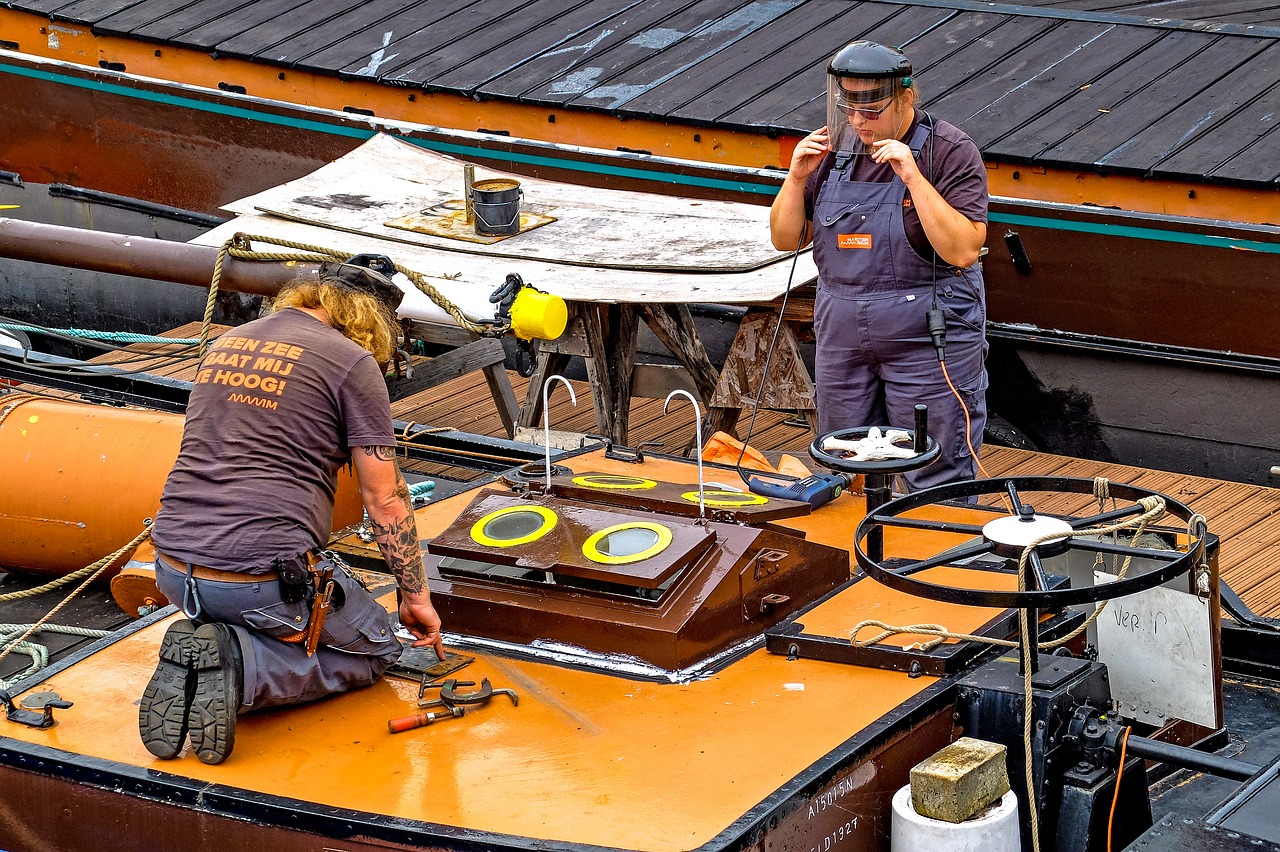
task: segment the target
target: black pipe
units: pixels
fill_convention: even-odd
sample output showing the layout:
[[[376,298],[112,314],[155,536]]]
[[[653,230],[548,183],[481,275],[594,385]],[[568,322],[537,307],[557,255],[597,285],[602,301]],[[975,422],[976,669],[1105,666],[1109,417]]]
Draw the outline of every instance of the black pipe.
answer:
[[[1127,738],[1127,754],[1162,762],[1212,775],[1241,781],[1250,779],[1261,770],[1261,766],[1186,747],[1132,735]]]
[[[50,184],[47,191],[51,198],[64,198],[113,207],[178,222],[212,228],[224,223],[227,218],[146,201],[139,199],[87,188],[63,184]]]

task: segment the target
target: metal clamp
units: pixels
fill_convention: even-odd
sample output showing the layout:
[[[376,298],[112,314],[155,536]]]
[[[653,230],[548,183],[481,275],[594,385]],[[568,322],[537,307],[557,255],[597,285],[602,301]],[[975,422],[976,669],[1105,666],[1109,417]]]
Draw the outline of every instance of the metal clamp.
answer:
[[[73,706],[73,702],[65,701],[55,692],[42,692],[33,694],[19,706],[15,706],[12,696],[7,692],[0,691],[0,700],[5,706],[7,719],[12,722],[38,728],[48,728],[57,724],[53,716],[53,709],[66,709]]]

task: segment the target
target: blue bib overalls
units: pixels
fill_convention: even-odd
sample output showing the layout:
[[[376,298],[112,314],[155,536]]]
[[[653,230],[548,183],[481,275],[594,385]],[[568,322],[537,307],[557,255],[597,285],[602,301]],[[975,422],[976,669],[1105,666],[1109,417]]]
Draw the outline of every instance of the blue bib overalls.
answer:
[[[964,439],[965,416],[945,379],[927,329],[926,316],[933,299],[935,269],[909,243],[902,220],[906,186],[896,175],[889,183],[850,180],[850,167],[833,169],[817,195],[814,208],[814,258],[820,272],[815,310],[817,403],[820,433],[863,426],[913,427],[915,404],[924,403],[929,407],[929,432],[943,447],[939,460],[905,477],[913,489],[976,477],[976,464]],[[947,318],[946,367],[969,412],[971,441],[979,449],[986,419],[986,312],[982,274],[977,265],[962,270],[939,261],[936,272],[937,303]],[[909,141],[917,159],[932,129],[921,121]]]

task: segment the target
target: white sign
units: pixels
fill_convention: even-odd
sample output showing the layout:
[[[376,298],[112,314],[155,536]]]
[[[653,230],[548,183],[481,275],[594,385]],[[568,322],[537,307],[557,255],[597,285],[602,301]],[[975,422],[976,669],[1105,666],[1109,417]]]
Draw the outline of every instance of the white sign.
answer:
[[[1161,587],[1110,600],[1097,620],[1099,660],[1108,666],[1111,689],[1124,717],[1159,725],[1172,718],[1183,719],[1210,728],[1217,728],[1209,606],[1194,595]],[[1094,571],[1096,584],[1114,582],[1115,575]]]

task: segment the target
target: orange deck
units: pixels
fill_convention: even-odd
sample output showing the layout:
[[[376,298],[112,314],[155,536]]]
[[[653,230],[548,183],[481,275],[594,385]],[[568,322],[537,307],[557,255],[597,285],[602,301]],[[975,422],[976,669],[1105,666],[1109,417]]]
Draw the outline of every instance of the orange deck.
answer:
[[[695,848],[707,843],[818,761],[934,683],[934,678],[779,656],[759,648],[705,679],[683,684],[656,683],[483,653],[461,676],[518,690],[521,700],[515,708],[502,698],[465,716],[402,734],[388,734],[386,720],[415,711],[417,683],[388,678],[368,689],[305,706],[241,716],[234,755],[222,766],[206,766],[188,755],[171,762],[154,760],[137,736],[137,700],[152,670],[167,621],[156,623],[58,674],[42,685],[77,703],[47,732],[7,725],[4,736],[81,755],[253,792],[498,835],[660,852]],[[863,618],[942,623],[967,632],[992,619],[993,611],[912,599],[865,579],[813,610],[805,619],[808,630],[840,636]],[[861,514],[861,499],[848,494],[803,522],[814,539],[843,539]],[[471,500],[465,493],[419,510],[421,534],[430,536]],[[649,477],[679,471],[696,481],[695,467],[657,459],[643,466]],[[934,576],[968,584],[976,573],[936,568]],[[610,466],[596,453],[581,460],[594,470]],[[467,632],[467,624],[449,624],[445,631]]]

